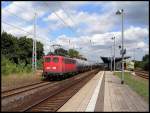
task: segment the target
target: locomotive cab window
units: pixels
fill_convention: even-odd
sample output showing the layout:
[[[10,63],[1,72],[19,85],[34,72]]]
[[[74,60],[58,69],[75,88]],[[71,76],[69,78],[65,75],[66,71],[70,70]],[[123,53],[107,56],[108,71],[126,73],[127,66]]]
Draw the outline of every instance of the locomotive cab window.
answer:
[[[45,58],[45,62],[50,62],[51,60],[51,58]]]
[[[53,62],[57,63],[59,60],[57,57],[54,57],[53,60]]]

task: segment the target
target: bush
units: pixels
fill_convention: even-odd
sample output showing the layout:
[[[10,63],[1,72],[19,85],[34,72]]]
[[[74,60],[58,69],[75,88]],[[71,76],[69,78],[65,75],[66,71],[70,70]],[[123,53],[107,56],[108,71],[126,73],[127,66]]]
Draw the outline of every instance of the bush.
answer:
[[[43,59],[41,59],[37,61],[37,69],[42,69],[43,65]]]
[[[28,73],[32,71],[32,69],[31,65],[28,64],[25,68],[24,66],[25,64],[24,63],[18,64],[18,65],[14,63],[10,60],[4,57],[3,56],[1,60],[2,62],[1,63],[2,75],[7,75],[17,73]]]
[[[145,62],[147,61],[143,62],[143,67],[142,68],[146,71],[150,70],[149,69],[149,62]]]
[[[25,68],[24,70],[27,74],[28,73],[32,71],[32,66],[28,64]]]
[[[149,69],[149,59],[146,59],[142,61],[136,61],[135,64],[135,68],[141,68],[143,70],[148,71]]]
[[[2,74],[7,75],[11,73],[12,71],[12,70],[14,67],[13,66],[11,61],[3,57],[1,59],[2,62],[1,63]],[[12,67],[13,67],[13,68],[12,68]]]

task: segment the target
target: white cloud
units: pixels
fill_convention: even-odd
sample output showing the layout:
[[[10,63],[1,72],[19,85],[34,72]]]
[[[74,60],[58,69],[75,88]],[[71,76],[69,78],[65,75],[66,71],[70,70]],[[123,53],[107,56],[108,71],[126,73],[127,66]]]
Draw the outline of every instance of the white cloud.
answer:
[[[73,45],[78,48],[76,49],[79,50],[81,54],[82,54],[86,57],[91,60],[93,59],[98,60],[100,60],[100,56],[110,56],[111,54],[111,46],[113,45],[113,41],[111,38],[112,36],[116,36],[116,52],[116,56],[120,57],[120,51],[118,47],[120,44],[121,46],[121,33],[119,32],[109,32],[101,34],[96,34],[87,36],[83,36],[76,38],[70,37],[66,37],[68,36],[63,35],[56,39],[56,43],[62,44],[66,49],[71,48],[69,47],[73,48]],[[126,40],[129,38],[125,38],[125,41],[124,45],[127,50],[127,52],[126,56],[133,56],[133,49],[140,47],[142,50],[146,52],[148,48],[148,46],[144,41],[143,43],[142,38],[144,38],[148,37],[148,30],[147,28],[133,27],[133,26],[130,28],[125,30],[125,35],[126,37],[130,37],[132,41],[130,43],[126,42]],[[69,39],[72,43],[69,45],[68,46],[68,41]],[[83,49],[77,49],[81,47]],[[92,45],[90,42],[91,39]],[[117,34],[117,36],[115,35],[116,34]],[[140,37],[139,35],[140,33]],[[135,38],[132,38],[133,37]]]
[[[31,2],[19,1],[21,2],[14,1],[16,2],[13,2],[4,8],[2,9],[8,11],[15,14],[16,15],[17,15],[26,20],[29,21],[33,20],[34,16],[34,12],[36,12],[39,18],[40,17],[43,15],[44,15],[45,12],[42,10],[38,8],[35,8],[37,7],[33,5],[34,3],[35,2]],[[2,12],[3,16],[7,15],[8,17],[8,13],[3,13]]]
[[[137,45],[137,47],[142,48],[146,47],[146,44],[143,42],[139,42]]]
[[[146,28],[135,27],[131,26],[130,28],[125,31],[125,39],[130,40],[137,40],[135,39],[143,40],[145,38],[149,35],[148,33],[148,29]]]
[[[111,16],[110,13],[105,14],[101,15],[95,13],[91,14],[90,13],[81,11],[81,12],[74,11],[70,11],[71,18],[69,18],[67,14],[63,10],[59,10],[54,13],[52,13],[46,18],[44,18],[44,21],[54,21],[58,23],[54,26],[56,27],[57,25],[57,29],[59,29],[63,27],[66,27],[68,24],[70,27],[71,25],[73,29],[76,28],[79,33],[83,33],[85,34],[90,33],[94,34],[92,33],[102,33],[106,32],[111,29],[114,25],[114,22],[112,21],[116,21],[112,18],[110,21]],[[60,22],[60,18],[64,20],[65,23],[67,23],[67,25],[63,25],[61,20]],[[84,28],[84,32],[83,30]],[[58,16],[60,17],[57,17]],[[72,18],[74,19],[71,19]]]
[[[121,28],[121,22],[120,18],[115,15],[115,11],[120,8],[124,8],[125,12],[125,28],[124,36],[125,40],[125,47],[131,50],[136,47],[140,47],[144,51],[148,51],[148,44],[144,42],[145,38],[148,38],[149,33],[148,30],[148,24],[146,27],[148,17],[147,3],[143,2],[139,2],[134,4],[133,2],[13,2],[5,7],[2,11],[2,20],[5,20],[14,25],[19,26],[29,32],[33,32],[32,20],[34,15],[34,9],[35,7],[38,13],[38,18],[46,21],[42,21],[49,26],[40,27],[42,26],[37,25],[37,33],[41,35],[43,37],[38,37],[38,40],[44,44],[45,53],[48,52],[51,44],[50,39],[55,38],[52,43],[57,43],[63,45],[64,48],[83,47],[80,51],[82,54],[90,59],[98,60],[100,56],[106,56],[110,55],[110,46],[114,43],[111,39],[112,35],[116,37],[117,47],[121,42],[121,33],[118,31],[113,32],[113,28]],[[48,30],[56,30],[61,29],[66,27],[62,21],[54,14],[56,13],[69,25],[79,33],[77,37],[70,37],[65,34],[57,37],[51,36]],[[94,12],[96,13],[90,13],[87,11],[81,11],[83,10],[78,11],[79,6],[86,5],[86,4],[97,5],[102,5],[104,12],[100,13]],[[25,32],[14,29],[8,26],[9,25],[2,24],[3,28],[10,33],[20,36],[26,34]],[[23,20],[18,21],[18,20],[13,18],[9,13],[3,11],[6,9],[14,13],[24,19],[31,22],[26,24]],[[63,6],[65,10],[71,15],[73,21],[68,17],[67,13],[62,10],[61,6]],[[120,49],[116,48],[117,54],[119,57],[119,50]],[[127,52],[128,55],[133,52]],[[49,7],[46,6],[45,3],[48,4]],[[144,25],[144,27],[140,27],[140,25]],[[70,40],[70,44],[68,44],[68,40]],[[90,42],[91,39],[92,45]],[[38,21],[38,25],[39,23],[40,21]],[[46,17],[44,16],[49,15]],[[141,12],[139,13],[136,12]]]

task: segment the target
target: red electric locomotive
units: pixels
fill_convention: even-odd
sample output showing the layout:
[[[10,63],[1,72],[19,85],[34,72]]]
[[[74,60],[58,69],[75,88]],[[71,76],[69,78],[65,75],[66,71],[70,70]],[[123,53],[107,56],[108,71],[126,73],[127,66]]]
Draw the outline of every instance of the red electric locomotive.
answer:
[[[77,71],[76,63],[76,59],[75,61],[74,59],[61,56],[49,55],[43,57],[44,61],[43,66],[43,76],[46,78],[50,78],[59,77],[59,78],[64,76],[65,74],[75,72]]]

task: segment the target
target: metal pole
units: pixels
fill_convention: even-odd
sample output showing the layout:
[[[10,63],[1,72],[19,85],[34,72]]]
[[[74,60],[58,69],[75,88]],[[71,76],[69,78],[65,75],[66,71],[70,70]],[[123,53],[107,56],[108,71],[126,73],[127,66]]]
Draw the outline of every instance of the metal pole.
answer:
[[[124,37],[124,33],[123,35],[124,30],[123,21],[123,9],[121,10],[122,14],[121,12],[122,16],[122,53],[123,51],[122,56],[122,77],[121,84],[124,84],[124,51],[123,53],[124,49],[124,39],[123,41]]]
[[[115,71],[115,36],[114,38],[114,73]]]
[[[135,62],[135,47],[134,50],[134,54],[133,52],[134,58],[134,64]]]
[[[33,44],[32,57],[32,69],[34,72],[34,51],[35,47],[34,42],[34,38],[33,40]]]
[[[37,58],[36,45],[36,14],[35,12],[34,25],[34,33],[35,37],[34,35],[35,39],[35,71],[37,68]]]
[[[35,12],[34,19],[34,34],[33,41],[33,45],[32,58],[32,69],[34,72],[37,68],[37,60],[36,47],[36,14]]]
[[[111,72],[112,70],[112,45],[111,47]]]

